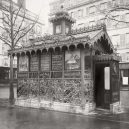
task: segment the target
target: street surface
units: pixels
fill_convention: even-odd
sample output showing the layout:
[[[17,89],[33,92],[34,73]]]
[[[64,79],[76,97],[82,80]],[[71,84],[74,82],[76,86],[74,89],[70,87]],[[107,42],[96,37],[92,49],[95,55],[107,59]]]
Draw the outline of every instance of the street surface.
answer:
[[[58,112],[38,109],[34,109],[18,107],[10,108],[4,107],[0,107],[0,129],[129,129],[129,113],[124,113],[116,115],[108,114],[102,115],[102,114],[83,116],[85,115],[79,115],[67,113]]]

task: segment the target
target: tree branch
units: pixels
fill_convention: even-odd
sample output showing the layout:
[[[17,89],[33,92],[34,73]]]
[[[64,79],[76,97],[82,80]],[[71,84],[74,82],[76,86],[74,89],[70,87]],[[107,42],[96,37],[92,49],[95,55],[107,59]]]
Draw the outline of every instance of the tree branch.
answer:
[[[0,35],[0,39],[11,48],[11,42],[3,37],[3,36]]]
[[[25,33],[23,30],[23,32],[19,38],[15,41],[15,43],[14,47],[15,47],[21,38],[22,38],[30,32],[37,22],[37,19],[35,23],[33,23],[33,24]]]
[[[17,30],[14,34],[14,38],[13,39],[15,40],[17,36],[18,35],[20,30],[22,26],[24,21],[25,21],[25,10],[24,13],[21,23],[20,21],[20,24]]]

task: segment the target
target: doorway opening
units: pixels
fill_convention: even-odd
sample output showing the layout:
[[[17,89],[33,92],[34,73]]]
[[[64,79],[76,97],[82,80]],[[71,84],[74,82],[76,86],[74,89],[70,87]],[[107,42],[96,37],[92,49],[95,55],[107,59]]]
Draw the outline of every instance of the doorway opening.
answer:
[[[108,109],[110,108],[110,67],[109,63],[96,63],[95,66],[95,98],[96,106],[97,108]]]

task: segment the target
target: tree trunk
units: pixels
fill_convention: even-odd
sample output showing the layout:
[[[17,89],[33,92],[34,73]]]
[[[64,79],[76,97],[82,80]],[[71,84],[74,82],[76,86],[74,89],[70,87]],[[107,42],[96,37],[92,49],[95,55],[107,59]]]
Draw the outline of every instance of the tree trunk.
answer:
[[[9,99],[10,105],[13,105],[14,103],[14,95],[13,82],[13,55],[11,53],[10,58],[10,94]]]

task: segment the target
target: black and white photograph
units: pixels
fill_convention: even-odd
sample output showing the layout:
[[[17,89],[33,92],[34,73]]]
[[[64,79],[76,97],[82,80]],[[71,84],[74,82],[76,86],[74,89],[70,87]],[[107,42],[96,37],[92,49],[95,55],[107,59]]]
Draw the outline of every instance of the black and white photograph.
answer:
[[[129,0],[0,0],[0,129],[129,129],[129,40]]]

